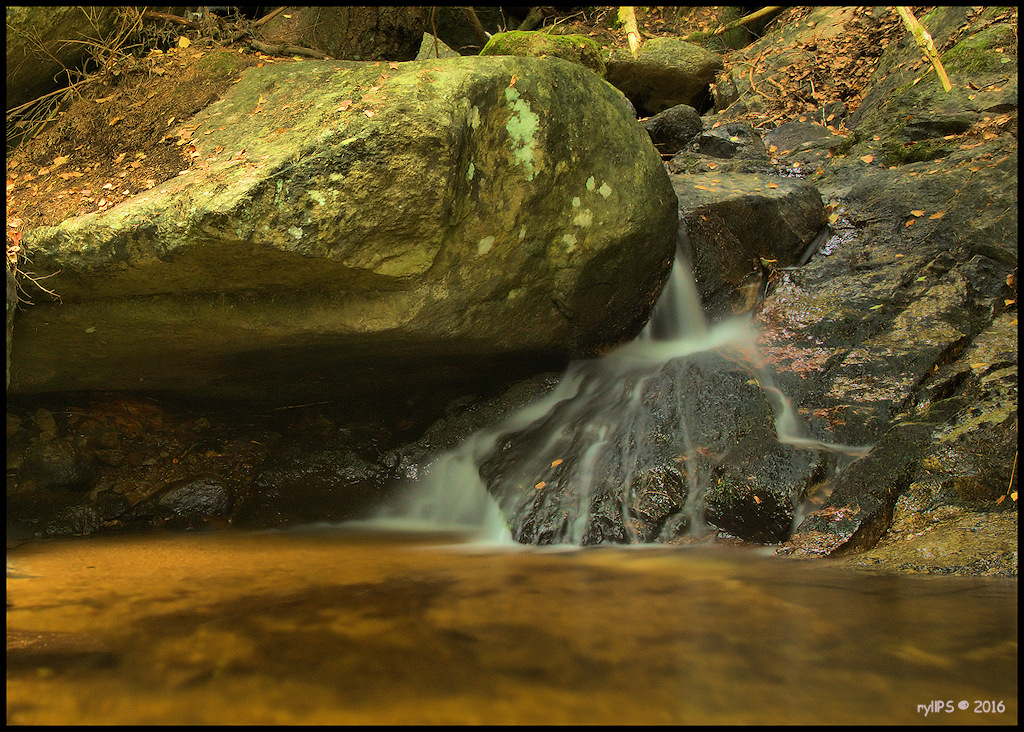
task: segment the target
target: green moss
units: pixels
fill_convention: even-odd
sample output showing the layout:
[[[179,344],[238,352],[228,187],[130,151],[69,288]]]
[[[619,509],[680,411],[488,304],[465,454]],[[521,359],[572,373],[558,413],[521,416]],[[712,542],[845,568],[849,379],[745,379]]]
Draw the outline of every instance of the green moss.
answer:
[[[213,76],[226,76],[235,73],[239,70],[240,66],[238,57],[229,51],[221,51],[204,57],[198,63],[199,69],[204,73]]]
[[[1012,30],[1001,25],[985,30],[960,42],[941,57],[942,62],[948,72],[974,74],[1000,70],[1011,56],[1006,52],[1005,47],[1016,45]],[[995,49],[1004,49],[1000,52]]]
[[[526,56],[549,56],[564,59],[588,68],[603,77],[605,73],[602,47],[593,39],[580,35],[554,35],[539,31],[511,31],[504,33],[495,34],[480,52],[480,56],[499,55]]]
[[[898,133],[882,143],[882,152],[885,162],[890,165],[900,165],[937,159],[943,157],[951,152],[950,145],[943,140],[930,139],[915,141],[907,141],[902,134]]]

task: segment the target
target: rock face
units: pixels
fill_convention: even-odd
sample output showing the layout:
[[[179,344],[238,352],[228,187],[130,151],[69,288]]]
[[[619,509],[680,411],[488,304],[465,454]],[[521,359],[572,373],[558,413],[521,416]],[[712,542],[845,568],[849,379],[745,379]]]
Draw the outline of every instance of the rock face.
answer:
[[[425,23],[421,8],[413,6],[327,6],[323,7],[294,7],[287,13],[278,14],[263,26],[261,36],[268,45],[287,44],[320,50],[335,59],[366,61],[406,61],[414,59],[421,44]]]
[[[185,395],[283,402],[390,391],[397,380],[434,388],[535,359],[562,359],[591,354],[636,335],[650,311],[670,267],[676,228],[676,200],[660,157],[618,93],[589,71],[562,60],[504,57],[447,59],[401,64],[306,62],[249,69],[226,97],[189,121],[181,132],[195,148],[193,169],[104,213],[86,215],[29,235],[37,271],[57,273],[48,281],[64,302],[37,306],[24,312],[15,330],[11,392],[160,389]]]
[[[81,7],[77,6],[8,6],[6,10],[7,33],[5,38],[6,56],[6,103],[9,110],[57,88],[58,82],[53,80],[66,68],[75,68],[88,57],[87,43],[112,32],[116,26],[118,9],[114,6]]]
[[[719,56],[701,47],[676,38],[651,38],[644,43],[636,60],[628,52],[620,49],[613,51],[607,63],[607,80],[621,90],[636,106],[642,116],[653,115],[680,104],[696,107],[708,96],[708,87],[723,64]]]

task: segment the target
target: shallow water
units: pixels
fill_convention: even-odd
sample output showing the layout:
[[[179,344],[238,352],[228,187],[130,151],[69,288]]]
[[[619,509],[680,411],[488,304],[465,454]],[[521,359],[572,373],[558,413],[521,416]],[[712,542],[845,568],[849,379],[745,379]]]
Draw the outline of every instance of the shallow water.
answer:
[[[1017,723],[1017,583],[1007,579],[870,575],[825,563],[766,557],[748,552],[662,547],[549,550],[455,544],[452,537],[327,532],[248,534],[228,532],[78,540],[22,545],[13,554],[20,572],[34,577],[8,579],[8,723],[200,724],[319,723]],[[952,711],[924,713],[932,700],[951,701]]]

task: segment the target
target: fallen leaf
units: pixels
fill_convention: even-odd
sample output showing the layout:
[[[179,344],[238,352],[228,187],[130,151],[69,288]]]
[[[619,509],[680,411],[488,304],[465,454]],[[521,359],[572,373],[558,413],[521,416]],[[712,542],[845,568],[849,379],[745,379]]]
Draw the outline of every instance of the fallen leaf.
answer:
[[[546,484],[543,480],[535,485],[535,489],[539,490],[543,488],[547,485]]]
[[[945,216],[945,212],[943,211],[939,211],[929,216],[930,221],[931,220],[940,219]]]
[[[860,159],[864,162],[867,163],[871,163],[873,160],[873,156],[869,154],[869,155],[862,156]]]
[[[563,463],[563,459],[556,459],[551,463],[551,467],[554,467]]]
[[[372,110],[364,110],[363,114],[369,118],[372,118],[375,114],[376,113]]]
[[[912,220],[908,220],[905,224],[905,227],[910,227],[914,224],[916,220],[914,219],[910,219]]]
[[[913,210],[910,212],[913,216],[918,217],[923,216],[925,212],[922,210]]]
[[[180,36],[177,41],[178,48],[187,48],[190,44],[189,39],[183,36]]]

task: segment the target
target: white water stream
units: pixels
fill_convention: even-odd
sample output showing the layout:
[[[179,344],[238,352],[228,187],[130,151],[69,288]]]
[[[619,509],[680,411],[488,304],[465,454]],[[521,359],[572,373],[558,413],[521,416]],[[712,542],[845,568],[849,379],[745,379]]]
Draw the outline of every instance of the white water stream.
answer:
[[[359,523],[372,528],[469,532],[485,543],[514,543],[509,526],[533,498],[532,482],[564,457],[570,431],[577,435],[578,457],[568,478],[577,500],[560,543],[580,545],[587,529],[594,486],[606,477],[601,471],[612,451],[618,451],[616,463],[623,466],[622,484],[628,486],[647,443],[652,423],[651,406],[644,402],[645,386],[673,360],[713,351],[737,363],[757,380],[773,408],[778,441],[800,448],[830,450],[857,457],[867,454],[867,448],[828,444],[811,438],[788,397],[780,390],[756,348],[757,334],[748,318],[738,318],[708,326],[687,258],[678,253],[669,279],[645,329],[637,339],[598,359],[572,363],[555,390],[495,425],[479,430],[453,449],[437,456],[423,471],[424,477],[407,487],[398,500],[369,521]],[[545,419],[544,438],[515,472],[523,477],[521,496],[504,496],[504,511],[481,479],[480,469],[505,436],[525,429]],[[703,527],[703,490],[694,471],[689,472],[686,510],[691,532]],[[680,404],[679,431],[688,457],[697,449],[690,439],[690,429]],[[622,519],[629,527],[629,502],[622,500]],[[680,230],[680,240],[685,242],[685,230]]]

